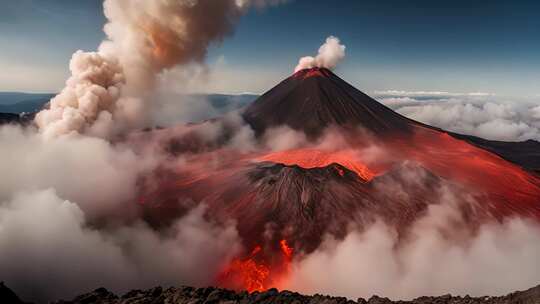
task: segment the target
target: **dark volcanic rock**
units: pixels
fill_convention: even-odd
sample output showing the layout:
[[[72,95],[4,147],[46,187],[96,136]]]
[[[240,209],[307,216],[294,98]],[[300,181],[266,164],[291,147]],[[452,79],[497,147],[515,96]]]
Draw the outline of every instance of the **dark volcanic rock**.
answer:
[[[540,304],[540,286],[523,291],[514,292],[505,296],[493,297],[486,296],[482,297],[456,297],[449,295],[434,297],[422,297],[409,301],[392,301],[386,297],[373,296],[368,300],[360,298],[355,301],[342,297],[335,297],[317,294],[312,296],[308,296],[285,290],[281,292],[275,289],[270,289],[264,292],[237,292],[225,289],[211,287],[201,288],[185,287],[163,289],[161,286],[146,290],[133,290],[120,297],[102,287],[89,293],[78,296],[72,300],[59,300],[54,304],[357,304],[491,304]],[[14,293],[0,281],[0,304],[24,304]]]
[[[335,297],[320,295],[306,296],[295,292],[285,291],[278,292],[275,288],[264,292],[255,292],[250,294],[246,292],[236,292],[229,290],[209,287],[203,288],[182,287],[165,289],[158,287],[144,291],[140,290],[131,291],[120,297],[113,294],[102,288],[96,290],[87,294],[79,296],[70,301],[58,301],[57,304],[171,304],[272,304],[392,304],[500,304],[540,304],[540,286],[524,291],[515,292],[505,296],[495,297],[454,297],[450,295],[435,297],[422,297],[409,301],[392,301],[386,297],[373,296],[369,300],[359,299],[355,302],[342,297]],[[0,297],[0,303],[10,303],[2,301]]]
[[[0,113],[0,124],[3,124],[17,122],[19,121],[20,117],[18,114],[6,113]]]
[[[7,124],[16,124],[25,125],[29,123],[34,119],[35,113],[14,114],[12,113],[0,113],[0,125]]]
[[[286,125],[294,129],[304,131],[308,136],[316,137],[327,127],[331,125],[337,125],[354,129],[360,127],[373,132],[380,136],[397,133],[402,134],[407,131],[414,122],[398,114],[352,86],[327,69],[323,68],[312,68],[297,72],[260,97],[249,106],[243,114],[244,120],[250,124],[257,134],[261,134],[268,128],[277,126]]]
[[[14,292],[7,287],[3,282],[0,282],[0,303],[5,304],[16,304],[23,303]]]

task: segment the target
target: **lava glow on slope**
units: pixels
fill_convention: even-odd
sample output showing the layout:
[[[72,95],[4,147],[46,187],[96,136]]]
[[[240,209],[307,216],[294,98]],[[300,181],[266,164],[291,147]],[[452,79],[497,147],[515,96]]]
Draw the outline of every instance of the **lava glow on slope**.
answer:
[[[418,128],[412,138],[406,141],[400,140],[393,141],[391,146],[394,151],[400,151],[404,158],[418,162],[437,175],[459,183],[486,195],[489,201],[482,204],[483,208],[497,217],[509,215],[531,216],[540,219],[540,179],[534,175],[492,153],[474,146],[465,141],[454,138],[447,133],[425,128]]]
[[[154,175],[147,190],[141,192],[143,206],[150,220],[157,225],[164,225],[186,212],[194,202],[205,203],[208,217],[219,222],[233,220],[247,254],[238,256],[227,265],[216,279],[217,285],[237,290],[258,291],[283,285],[290,273],[293,251],[289,244],[294,244],[295,259],[300,260],[304,255],[315,251],[321,244],[325,235],[344,239],[351,224],[360,229],[366,228],[371,218],[379,218],[395,226],[397,233],[405,237],[413,223],[424,215],[431,205],[449,203],[463,219],[463,229],[474,229],[485,222],[502,222],[509,217],[521,217],[540,221],[540,176],[493,153],[441,130],[412,121],[395,113],[343,81],[328,70],[315,68],[298,72],[255,101],[243,113],[244,121],[251,126],[258,139],[264,139],[264,131],[271,127],[287,126],[321,141],[314,141],[295,149],[275,152],[263,149],[266,145],[247,151],[223,145],[236,128],[223,124],[223,135],[209,143],[196,128],[203,130],[209,125],[200,124],[178,129],[154,131],[158,142],[166,142],[166,151],[172,151],[172,156],[182,155],[182,166],[168,165]],[[342,137],[339,146],[330,142],[336,136]]]
[[[307,148],[309,149],[299,149],[277,152],[264,155],[258,158],[259,161],[265,161],[283,164],[289,166],[293,166],[295,165],[305,169],[322,168],[326,167],[332,164],[338,164],[356,173],[359,177],[365,181],[371,181],[376,174],[373,172],[364,164],[359,160],[356,152],[350,149],[330,152],[317,149]]]
[[[315,67],[307,70],[301,70],[297,72],[292,76],[295,77],[301,77],[304,79],[311,77],[330,77],[329,70],[325,68],[321,68]]]
[[[247,290],[248,292],[263,291],[278,286],[280,281],[288,275],[293,255],[293,249],[288,245],[287,241],[284,239],[279,242],[279,254],[272,254],[269,252],[264,252],[260,245],[255,246],[249,255],[243,258],[235,258],[225,269],[219,276],[217,280],[219,285],[239,290]]]

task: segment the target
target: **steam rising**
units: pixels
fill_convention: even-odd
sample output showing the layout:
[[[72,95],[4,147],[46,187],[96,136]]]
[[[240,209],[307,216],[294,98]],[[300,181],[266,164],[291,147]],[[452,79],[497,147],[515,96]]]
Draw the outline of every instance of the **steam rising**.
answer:
[[[44,110],[37,114],[35,121],[42,130],[44,135],[48,138],[60,134],[67,134],[73,131],[85,132],[106,138],[112,130],[112,114],[121,111],[120,95],[125,79],[122,68],[116,58],[105,56],[99,53],[78,51],[73,56],[70,63],[70,69],[73,75],[66,81],[66,87],[55,97],[50,101],[50,109]]]
[[[213,43],[217,43],[233,31],[233,27],[244,10],[253,3],[248,0],[225,0],[221,1],[207,0],[180,0],[176,1],[164,0],[150,1],[104,0],[104,12],[109,22],[103,27],[108,39],[102,42],[97,51],[87,53],[79,51],[73,55],[70,66],[72,74],[61,93],[50,101],[50,109],[40,112],[35,120],[43,134],[48,138],[72,132],[84,133],[95,136],[108,137],[131,128],[145,126],[149,120],[150,93],[155,88],[157,76],[166,69],[195,62],[200,63],[205,59],[208,47]],[[257,0],[253,5],[276,4],[283,1],[265,1]]]
[[[2,271],[2,278],[27,300],[43,302],[61,299],[70,299],[79,294],[104,285],[119,292],[125,292],[134,288],[146,288],[164,284],[168,285],[189,284],[200,286],[211,284],[214,276],[238,250],[236,231],[232,225],[220,226],[203,220],[204,207],[198,207],[174,223],[168,231],[159,233],[141,221],[108,229],[97,229],[89,227],[84,213],[77,204],[60,198],[53,189],[18,194],[8,201],[0,201],[0,267]]]
[[[401,114],[418,121],[447,130],[494,140],[513,141],[540,140],[540,108],[534,101],[510,102],[488,93],[468,93],[428,92],[385,91],[376,93],[382,102]]]
[[[452,224],[448,219],[455,220],[455,210],[447,205],[432,207],[428,215],[413,226],[413,238],[406,241],[398,239],[395,229],[379,221],[365,231],[352,230],[346,238],[341,241],[328,237],[317,251],[296,263],[290,281],[286,284],[287,288],[311,294],[318,293],[346,296],[353,300],[359,297],[368,298],[374,295],[382,295],[395,299],[410,299],[422,296],[451,294],[466,296],[502,295],[513,291],[526,289],[539,283],[540,227],[534,223],[517,219],[511,220],[503,224],[497,223],[486,224],[474,235],[464,235],[456,223]]]
[[[345,51],[346,47],[340,43],[339,38],[332,36],[327,38],[325,43],[319,48],[318,55],[315,57],[310,56],[302,57],[299,62],[294,71],[297,72],[301,70],[306,69],[317,67],[330,69],[334,69],[340,61],[344,59],[345,55]]]

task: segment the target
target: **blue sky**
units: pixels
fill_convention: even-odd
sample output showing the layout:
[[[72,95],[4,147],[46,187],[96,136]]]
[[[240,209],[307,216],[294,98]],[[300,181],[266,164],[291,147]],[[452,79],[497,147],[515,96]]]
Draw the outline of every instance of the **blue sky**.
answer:
[[[378,1],[356,0],[291,0],[288,4],[249,12],[240,22],[234,35],[210,50],[208,62],[211,67],[224,70],[231,80],[218,86],[214,86],[215,90],[232,92],[251,91],[262,92],[291,73],[299,57],[314,54],[326,36],[337,35],[347,47],[347,58],[337,69],[337,74],[366,92],[381,90],[483,92],[522,97],[540,95],[540,1],[470,1],[382,0]],[[22,0],[16,1],[0,0],[0,68],[4,71],[0,77],[0,91],[54,91],[60,89],[68,75],[68,60],[76,49],[94,50],[103,38],[102,28],[104,21],[100,0]],[[256,75],[257,81],[246,81],[247,75]]]

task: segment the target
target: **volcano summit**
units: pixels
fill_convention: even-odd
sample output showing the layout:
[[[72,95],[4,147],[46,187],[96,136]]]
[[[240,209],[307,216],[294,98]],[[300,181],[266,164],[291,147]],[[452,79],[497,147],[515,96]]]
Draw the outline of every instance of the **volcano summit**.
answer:
[[[355,129],[362,128],[374,133],[381,135],[400,133],[409,131],[409,120],[387,108],[370,97],[356,89],[338,77],[328,69],[315,67],[311,69],[300,70],[263,95],[250,106],[246,110],[243,115],[244,119],[248,122],[259,135],[268,128],[282,125],[286,125],[294,129],[302,131],[311,136],[320,135],[327,127],[336,126]]]

